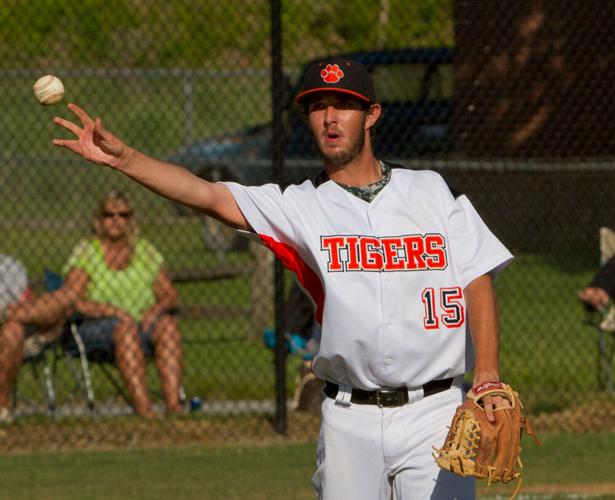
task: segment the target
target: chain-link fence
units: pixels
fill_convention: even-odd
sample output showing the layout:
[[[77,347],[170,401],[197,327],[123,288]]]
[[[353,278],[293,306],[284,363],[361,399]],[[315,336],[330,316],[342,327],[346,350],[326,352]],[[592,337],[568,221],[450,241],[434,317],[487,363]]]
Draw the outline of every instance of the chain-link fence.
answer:
[[[54,115],[71,117],[65,106],[41,107],[32,96],[32,83],[49,72],[63,79],[66,101],[78,103],[127,143],[155,157],[182,164],[203,178],[257,184],[278,178],[272,163],[275,144],[283,145],[283,183],[317,173],[321,165],[306,126],[292,100],[305,65],[325,55],[345,54],[368,65],[385,112],[375,134],[377,156],[409,167],[435,169],[471,199],[489,226],[517,256],[517,260],[497,281],[502,328],[501,374],[522,393],[528,409],[544,427],[577,428],[576,415],[592,402],[593,428],[613,427],[613,335],[587,323],[576,293],[589,282],[599,263],[599,227],[614,224],[610,190],[615,176],[612,135],[613,9],[611,2],[559,0],[503,2],[452,0],[283,1],[279,25],[268,1],[57,1],[10,1],[0,4],[1,178],[2,188],[0,254],[14,257],[0,262],[7,271],[3,293],[13,302],[32,303],[24,293],[22,262],[33,294],[71,303],[69,308],[39,307],[36,314],[7,312],[1,336],[0,415],[7,425],[1,448],[54,447],[155,441],[172,443],[234,438],[269,439],[276,410],[276,377],[285,377],[277,396],[289,399],[289,434],[314,438],[318,423],[312,400],[297,393],[311,377],[305,371],[313,330],[309,311],[288,329],[286,371],[274,368],[276,293],[295,294],[287,279],[274,281],[273,259],[262,247],[192,210],[158,197],[113,171],[88,164],[51,144],[52,137],[69,137],[51,122]],[[133,414],[180,413],[179,418],[150,422]],[[285,311],[296,320],[300,299],[292,298]],[[278,50],[282,67],[271,66]],[[67,289],[80,300],[61,295]]]

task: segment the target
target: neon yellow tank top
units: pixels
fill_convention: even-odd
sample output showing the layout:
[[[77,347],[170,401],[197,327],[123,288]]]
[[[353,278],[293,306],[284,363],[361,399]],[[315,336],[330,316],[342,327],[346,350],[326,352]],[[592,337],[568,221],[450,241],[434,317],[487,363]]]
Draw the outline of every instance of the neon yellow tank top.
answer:
[[[139,322],[144,311],[155,304],[156,300],[153,290],[153,285],[159,273],[164,259],[154,246],[144,239],[139,239],[135,246],[133,258],[127,268],[115,271],[110,269],[104,259],[102,247],[100,240],[96,238],[81,241],[77,244],[63,269],[65,276],[72,268],[80,268],[86,271],[89,277],[87,296],[88,300],[96,302],[109,304],[121,308],[128,313]]]

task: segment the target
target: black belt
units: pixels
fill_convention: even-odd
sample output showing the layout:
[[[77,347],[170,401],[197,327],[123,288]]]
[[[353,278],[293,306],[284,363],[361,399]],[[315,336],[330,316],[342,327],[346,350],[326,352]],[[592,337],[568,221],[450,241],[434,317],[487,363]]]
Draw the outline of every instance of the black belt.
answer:
[[[405,386],[400,388],[369,391],[353,388],[352,390],[350,402],[356,404],[370,404],[377,405],[381,407],[392,407],[403,406],[409,402],[408,390]],[[453,378],[434,380],[423,385],[423,396],[427,397],[446,390],[452,386]],[[339,391],[339,387],[337,384],[327,381],[324,387],[324,393],[330,398],[335,399]]]

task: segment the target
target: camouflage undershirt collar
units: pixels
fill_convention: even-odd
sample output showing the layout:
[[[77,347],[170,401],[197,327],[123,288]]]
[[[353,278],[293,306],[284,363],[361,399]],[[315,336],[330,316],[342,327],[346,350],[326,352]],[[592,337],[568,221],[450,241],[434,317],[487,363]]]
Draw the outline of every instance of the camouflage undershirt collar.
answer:
[[[338,182],[337,184],[348,192],[369,203],[374,199],[377,195],[386,185],[389,181],[391,176],[391,168],[383,162],[380,161],[382,176],[379,180],[366,186],[349,186]]]

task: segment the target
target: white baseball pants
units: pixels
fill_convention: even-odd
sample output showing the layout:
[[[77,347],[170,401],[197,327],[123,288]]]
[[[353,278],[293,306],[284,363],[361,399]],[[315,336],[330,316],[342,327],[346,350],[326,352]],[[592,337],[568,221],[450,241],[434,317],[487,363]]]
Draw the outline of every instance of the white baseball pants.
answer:
[[[441,447],[443,443],[457,406],[463,402],[464,394],[458,386],[422,399],[422,388],[419,396],[410,397],[412,402],[400,407],[384,408],[373,405],[341,404],[350,399],[340,391],[337,400],[325,397],[322,408],[322,420],[317,451],[317,469],[312,482],[320,500],[432,500],[473,499],[475,495],[475,482],[473,478],[464,478],[440,469],[432,456],[432,446]]]

